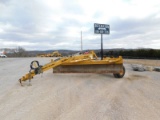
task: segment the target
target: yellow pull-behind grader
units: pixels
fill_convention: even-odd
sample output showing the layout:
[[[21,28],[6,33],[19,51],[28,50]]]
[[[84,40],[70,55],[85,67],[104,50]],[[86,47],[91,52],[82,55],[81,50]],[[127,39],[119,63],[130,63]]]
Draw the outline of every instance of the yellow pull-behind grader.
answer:
[[[59,58],[55,60],[51,60],[51,62],[46,64],[43,66],[39,65],[39,62],[37,61],[32,61],[30,67],[31,68],[29,72],[26,75],[19,79],[20,84],[22,85],[22,81],[30,80],[29,81],[29,85],[31,80],[32,78],[33,80],[33,76],[43,73],[43,72],[53,68],[53,73],[113,73],[114,77],[117,78],[121,78],[123,77],[125,73],[125,69],[123,65],[123,59],[120,55],[118,58],[111,57],[107,57],[103,58],[103,60],[98,59],[98,58],[94,52],[95,51],[91,51],[87,54],[81,54],[74,56]]]

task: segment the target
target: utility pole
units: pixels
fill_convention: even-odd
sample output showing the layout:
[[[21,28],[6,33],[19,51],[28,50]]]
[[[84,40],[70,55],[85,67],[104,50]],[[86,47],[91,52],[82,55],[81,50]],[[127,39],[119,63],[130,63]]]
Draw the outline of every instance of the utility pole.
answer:
[[[81,53],[83,49],[82,38],[82,30],[81,32]]]

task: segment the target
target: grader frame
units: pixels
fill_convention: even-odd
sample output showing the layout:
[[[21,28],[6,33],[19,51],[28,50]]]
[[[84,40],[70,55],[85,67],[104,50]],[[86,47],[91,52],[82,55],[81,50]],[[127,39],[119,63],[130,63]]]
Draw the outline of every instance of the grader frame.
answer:
[[[113,73],[114,77],[117,78],[121,78],[123,77],[125,73],[125,69],[123,65],[123,59],[120,55],[118,58],[110,57],[103,58],[103,60],[99,60],[94,51],[91,51],[87,54],[80,54],[76,56],[65,57],[56,59],[57,60],[50,60],[52,61],[48,63],[43,66],[39,65],[39,62],[37,61],[32,61],[30,67],[31,68],[29,72],[30,73],[28,73],[20,78],[19,81],[22,86],[22,81],[26,81],[29,80],[29,85],[31,80],[35,75],[43,73],[43,72],[53,68],[53,73]]]

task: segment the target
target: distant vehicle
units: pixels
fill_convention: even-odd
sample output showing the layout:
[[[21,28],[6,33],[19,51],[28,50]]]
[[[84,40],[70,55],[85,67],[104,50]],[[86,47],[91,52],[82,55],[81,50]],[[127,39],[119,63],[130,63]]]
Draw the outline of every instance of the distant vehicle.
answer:
[[[1,53],[0,58],[6,58],[7,56],[3,54],[2,55]]]
[[[46,54],[38,54],[37,57],[62,57],[62,55],[57,51],[54,52]]]

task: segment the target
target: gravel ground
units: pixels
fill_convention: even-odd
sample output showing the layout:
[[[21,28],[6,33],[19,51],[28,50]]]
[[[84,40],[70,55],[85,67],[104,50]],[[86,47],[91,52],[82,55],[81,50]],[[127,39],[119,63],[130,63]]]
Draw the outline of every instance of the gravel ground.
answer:
[[[51,58],[7,58],[3,59],[0,59],[0,120],[160,120],[160,73],[152,71],[152,72],[147,71],[141,72],[132,71],[130,63],[125,63],[126,73],[123,79],[118,79],[114,78],[112,74],[81,74],[83,73],[75,74],[76,73],[63,74],[57,73],[53,75],[52,70],[47,71],[41,75],[37,75],[32,81],[32,86],[27,86],[28,82],[24,82],[25,86],[21,87],[17,80],[23,75],[29,71],[29,65],[32,60],[39,60],[42,65],[49,62]]]
[[[141,59],[125,59],[124,62],[128,64],[140,64],[146,66],[152,66],[156,67],[159,66],[160,68],[160,60],[155,60]]]

